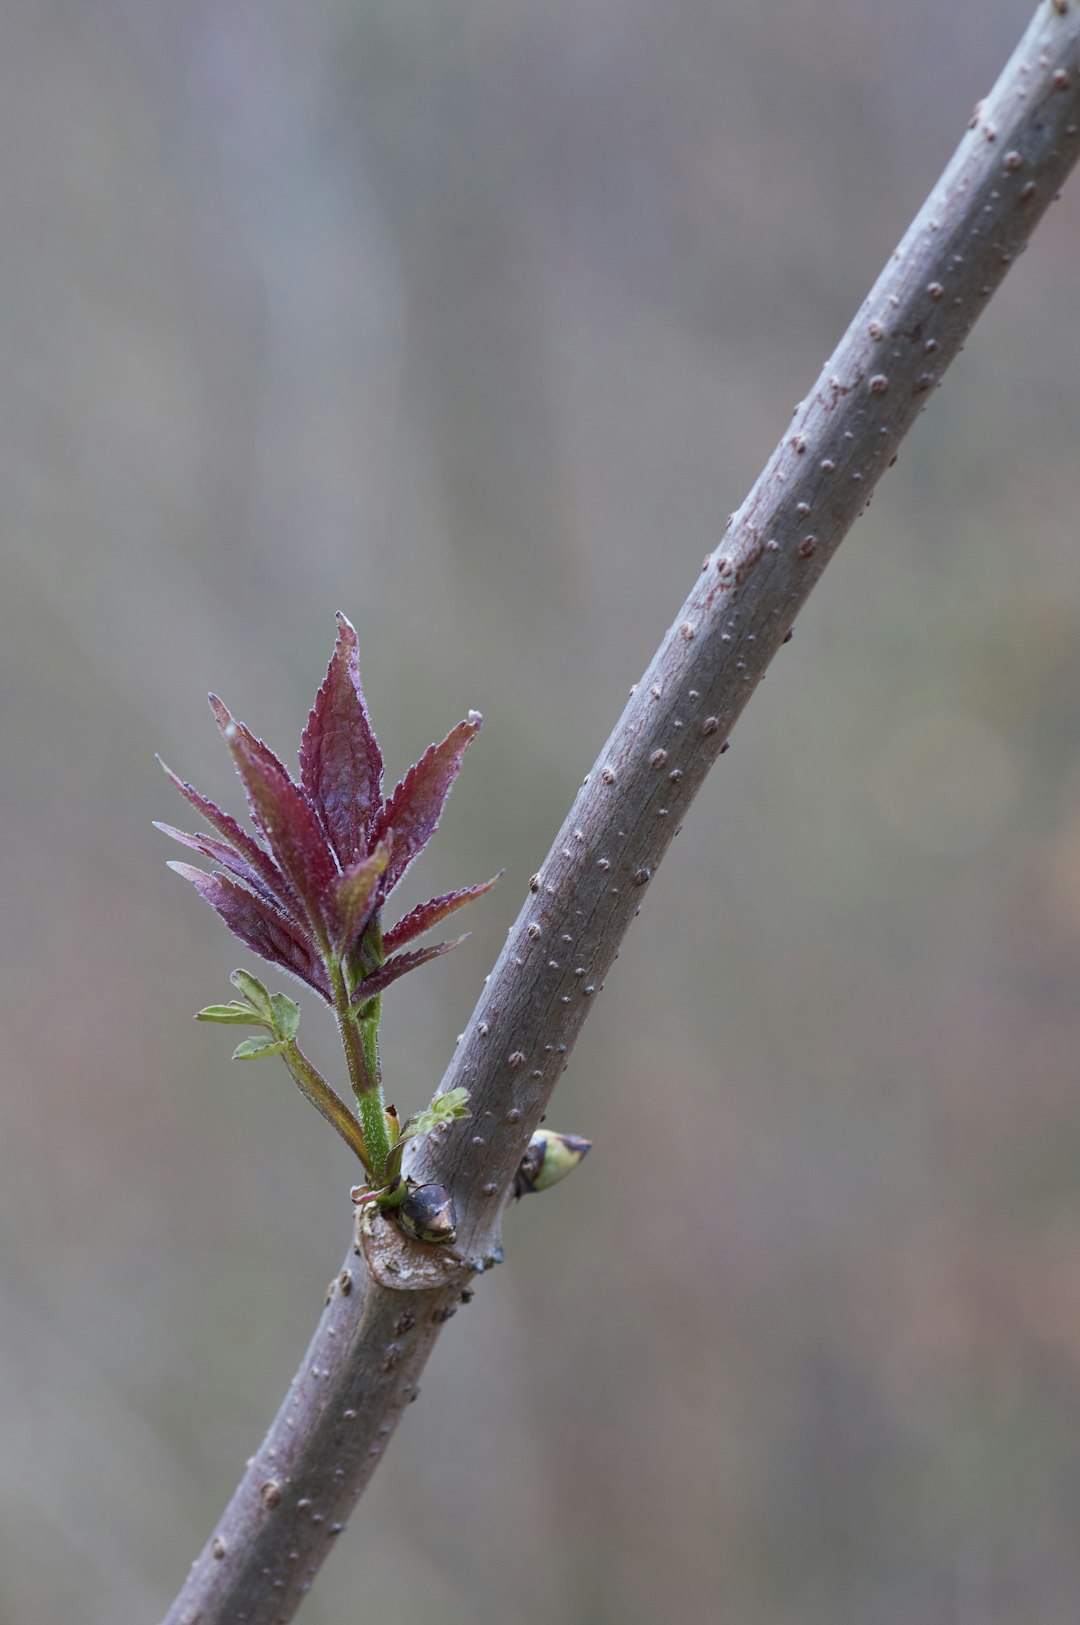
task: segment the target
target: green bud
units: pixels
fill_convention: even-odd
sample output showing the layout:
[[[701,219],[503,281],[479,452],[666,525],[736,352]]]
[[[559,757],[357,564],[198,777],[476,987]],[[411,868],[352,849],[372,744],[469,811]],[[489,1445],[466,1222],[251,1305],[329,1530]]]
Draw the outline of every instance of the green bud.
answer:
[[[592,1142],[579,1136],[561,1134],[540,1128],[532,1136],[515,1176],[513,1194],[518,1199],[525,1194],[542,1191],[559,1182],[576,1168],[591,1148]]]

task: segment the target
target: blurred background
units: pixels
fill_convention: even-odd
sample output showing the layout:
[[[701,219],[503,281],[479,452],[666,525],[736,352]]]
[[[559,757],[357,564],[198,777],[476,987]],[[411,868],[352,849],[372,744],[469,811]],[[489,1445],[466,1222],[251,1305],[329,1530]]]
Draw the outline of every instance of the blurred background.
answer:
[[[561,815],[698,570],[1028,21],[1028,0],[792,0],[784,7],[620,0],[307,1],[6,0],[0,9],[0,400],[4,561],[0,613],[3,884],[0,1224],[0,1621],[145,1625],[165,1609],[285,1392],[348,1240],[355,1166],[280,1070],[230,1066],[231,1035],[192,1023],[195,1008],[226,996],[238,948],[199,898],[168,873],[154,817],[191,825],[152,753],[240,813],[240,792],[204,704],[209,687],[290,759],[344,609],[359,627],[366,688],[392,778],[474,705],[487,723],[403,903],[507,869],[502,887],[472,910],[470,943],[390,996],[382,1048],[390,1093],[408,1110],[426,1102]],[[1003,288],[833,567],[688,820],[562,1082],[550,1122],[596,1141],[581,1174],[507,1218],[507,1261],[447,1331],[383,1468],[305,1608],[305,1625],[359,1618],[521,1625],[736,1621],[741,1625],[1073,1625],[1080,1586],[1080,940],[1079,185],[1074,181]],[[336,1066],[331,1037],[311,997],[302,1000],[312,1052]]]

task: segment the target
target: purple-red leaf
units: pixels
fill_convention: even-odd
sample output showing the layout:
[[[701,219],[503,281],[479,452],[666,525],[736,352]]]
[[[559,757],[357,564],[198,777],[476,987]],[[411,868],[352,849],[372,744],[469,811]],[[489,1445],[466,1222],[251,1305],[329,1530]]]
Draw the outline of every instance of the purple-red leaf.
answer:
[[[358,984],[351,1001],[354,1006],[358,1006],[380,993],[403,975],[452,949],[465,941],[469,933],[465,933],[458,938],[419,949],[401,953],[387,960]]]
[[[259,876],[265,888],[272,893],[289,912],[301,912],[301,906],[293,888],[281,873],[272,859],[233,818],[195,790],[190,784],[180,779],[159,757],[159,762],[168,778],[189,803],[250,866]]]
[[[379,883],[390,859],[390,847],[381,841],[371,855],[351,864],[337,880],[334,893],[336,920],[335,948],[339,954],[346,954],[368,923],[381,897]]]
[[[284,912],[280,898],[266,886],[256,871],[226,842],[215,837],[199,833],[188,834],[160,821],[154,821],[154,827],[178,842],[208,858],[260,896],[279,912]]]
[[[246,790],[252,810],[278,864],[304,904],[313,928],[323,941],[329,937],[328,913],[332,907],[332,890],[338,876],[337,865],[317,817],[303,793],[271,751],[259,741],[242,724],[236,723],[219,699],[210,701]]]
[[[324,681],[315,699],[300,745],[301,782],[323,825],[343,869],[368,852],[373,825],[381,804],[382,758],[368,716],[361,685],[356,631],[339,611],[337,642]]]
[[[216,910],[232,932],[254,952],[297,977],[330,1002],[331,996],[327,975],[315,945],[303,937],[297,927],[263,899],[223,874],[210,874],[185,863],[173,861],[168,866],[188,881]]]
[[[439,896],[413,908],[383,939],[378,919],[383,903],[435,831],[465,751],[483,721],[475,711],[411,767],[388,801],[382,803],[382,759],[369,720],[361,687],[356,632],[340,614],[336,646],[301,740],[299,784],[276,755],[212,695],[209,701],[245,789],[255,835],[166,769],[176,787],[214,832],[189,834],[164,824],[158,828],[218,866],[212,875],[179,863],[173,864],[252,950],[299,977],[332,1003],[343,976],[354,1006],[363,1006],[401,976],[458,945],[456,940],[406,952],[399,950],[492,886],[493,881]]]
[[[208,697],[208,702],[223,738],[231,751],[233,739],[242,739],[249,754],[261,762],[268,771],[276,771],[287,779],[291,778],[286,767],[269,747],[255,736],[246,725],[236,720],[222,700],[212,692]],[[262,829],[258,806],[252,796],[244,775],[240,772],[241,781],[244,785],[251,813],[257,829]]]
[[[430,929],[461,907],[490,890],[500,877],[496,876],[486,882],[440,896],[418,905],[386,932],[384,936],[384,948],[387,953],[391,953]]]
[[[382,809],[376,824],[376,835],[381,837],[388,829],[393,829],[394,847],[385,882],[385,893],[389,894],[435,831],[447,796],[460,767],[464,751],[481,726],[482,717],[474,710],[466,720],[458,724],[440,744],[432,745],[406,774]]]

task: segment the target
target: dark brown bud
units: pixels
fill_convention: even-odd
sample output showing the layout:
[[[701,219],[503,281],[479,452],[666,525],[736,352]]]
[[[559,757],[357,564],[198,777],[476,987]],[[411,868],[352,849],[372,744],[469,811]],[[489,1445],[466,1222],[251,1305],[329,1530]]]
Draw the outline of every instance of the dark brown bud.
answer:
[[[453,1201],[447,1189],[440,1184],[426,1184],[411,1188],[404,1200],[392,1211],[402,1229],[414,1239],[432,1245],[445,1245],[453,1242],[456,1237],[456,1216]]]

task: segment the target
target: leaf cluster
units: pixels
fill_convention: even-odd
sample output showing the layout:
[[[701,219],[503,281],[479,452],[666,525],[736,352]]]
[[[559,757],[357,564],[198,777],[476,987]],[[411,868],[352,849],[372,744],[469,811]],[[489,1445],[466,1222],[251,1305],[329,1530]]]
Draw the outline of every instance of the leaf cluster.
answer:
[[[421,902],[384,933],[380,915],[385,902],[434,833],[466,748],[481,727],[481,715],[473,711],[415,763],[386,800],[382,795],[383,762],[361,688],[356,631],[341,614],[335,651],[303,732],[299,752],[300,778],[296,782],[278,757],[212,694],[209,703],[246,792],[253,833],[162,764],[170,780],[212,830],[190,834],[161,823],[162,832],[218,865],[212,873],[178,861],[171,864],[217,911],[231,931],[250,949],[311,987],[327,1004],[334,1005],[336,975],[343,976],[351,1004],[361,1007],[405,974],[457,945],[463,937],[414,949],[407,946],[493,885],[494,879]]]
[[[246,793],[251,831],[162,764],[169,779],[210,829],[191,834],[161,823],[163,832],[216,865],[210,872],[179,861],[170,865],[197,890],[245,945],[316,992],[336,1015],[360,1115],[356,1117],[296,1046],[299,1006],[242,969],[231,976],[240,997],[199,1011],[198,1019],[226,1025],[253,1025],[265,1031],[238,1043],[233,1057],[245,1061],[280,1054],[304,1093],[361,1157],[372,1185],[363,1188],[382,1199],[400,1171],[404,1142],[466,1116],[466,1092],[455,1089],[399,1126],[395,1112],[384,1108],[377,1043],[382,993],[402,976],[460,943],[463,937],[418,947],[410,946],[433,927],[491,888],[497,878],[431,898],[384,930],[381,913],[388,898],[434,833],[466,749],[481,727],[480,713],[472,712],[414,764],[387,798],[383,794],[383,761],[363,697],[355,629],[339,614],[336,646],[299,743],[299,778],[213,694],[209,703]]]
[[[196,1019],[221,1024],[264,1026],[270,1036],[263,1038],[248,1038],[239,1043],[233,1053],[233,1059],[252,1059],[284,1053],[296,1036],[300,1017],[299,1006],[284,993],[271,994],[262,982],[244,970],[238,969],[231,974],[230,980],[243,996],[226,1004],[211,1005],[198,1012]]]

